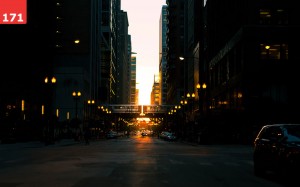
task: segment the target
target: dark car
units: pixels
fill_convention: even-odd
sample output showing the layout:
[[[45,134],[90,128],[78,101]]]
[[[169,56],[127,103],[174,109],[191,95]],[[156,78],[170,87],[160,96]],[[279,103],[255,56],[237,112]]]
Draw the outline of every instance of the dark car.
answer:
[[[118,136],[117,132],[110,130],[112,131],[108,131],[106,134],[106,138],[109,139],[113,139],[118,137]]]
[[[256,176],[263,176],[268,172],[272,172],[282,177],[289,177],[299,173],[300,163],[300,124],[274,124],[263,126],[257,135],[254,141],[254,150],[253,154],[254,168],[254,172]]]
[[[170,141],[174,141],[178,139],[177,138],[175,134],[176,133],[171,132],[163,131],[160,133],[160,138],[166,140]]]

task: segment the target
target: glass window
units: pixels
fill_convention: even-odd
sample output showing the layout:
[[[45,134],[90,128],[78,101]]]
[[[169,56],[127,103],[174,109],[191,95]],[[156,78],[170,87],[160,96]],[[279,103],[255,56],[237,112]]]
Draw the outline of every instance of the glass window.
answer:
[[[277,9],[275,12],[274,18],[274,22],[281,25],[284,24],[288,24],[288,16],[287,12],[289,12],[282,9]]]
[[[260,53],[261,59],[277,59],[275,60],[284,59],[288,59],[288,45],[284,44],[274,44],[270,45],[266,44],[260,44]]]
[[[267,9],[261,9],[259,10],[260,16],[260,24],[271,24],[271,11]]]
[[[275,9],[277,10],[271,9],[260,9],[259,12],[259,23],[262,24],[276,24],[281,25],[286,24],[284,25],[288,24],[288,11],[287,11],[283,9]]]

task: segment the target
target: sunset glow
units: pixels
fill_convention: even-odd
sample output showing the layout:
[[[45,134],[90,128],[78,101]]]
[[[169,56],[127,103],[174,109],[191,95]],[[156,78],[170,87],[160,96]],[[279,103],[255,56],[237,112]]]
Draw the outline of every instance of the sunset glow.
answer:
[[[121,0],[121,9],[127,13],[129,25],[128,31],[131,36],[132,46],[132,50],[138,54],[135,54],[137,62],[136,66],[137,76],[136,74],[137,89],[139,89],[139,105],[146,104],[144,105],[150,104],[150,97],[152,88],[154,81],[154,75],[159,73],[158,67],[159,63],[159,22],[161,11],[162,6],[165,4],[166,0],[153,0],[149,1],[133,0]]]

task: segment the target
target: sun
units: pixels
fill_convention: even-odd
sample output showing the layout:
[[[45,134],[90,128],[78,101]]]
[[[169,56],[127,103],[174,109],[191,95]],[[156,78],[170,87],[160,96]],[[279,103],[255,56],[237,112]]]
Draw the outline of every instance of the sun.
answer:
[[[151,101],[151,95],[152,87],[154,82],[154,78],[155,71],[151,68],[150,68],[141,67],[137,69],[137,79],[136,88],[137,88],[139,93],[138,98],[138,104],[141,105],[150,105]]]
[[[150,105],[150,98],[151,90],[146,87],[142,87],[142,85],[140,89],[139,87],[139,89],[138,104],[141,105]]]

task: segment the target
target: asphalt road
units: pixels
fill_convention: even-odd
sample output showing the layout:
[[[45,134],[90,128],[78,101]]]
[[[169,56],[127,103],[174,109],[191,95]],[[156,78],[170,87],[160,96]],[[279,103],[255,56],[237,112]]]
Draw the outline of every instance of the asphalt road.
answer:
[[[183,142],[170,142],[152,137],[145,137],[138,136],[134,137],[91,141],[88,146],[83,142],[76,142],[73,140],[63,140],[52,145],[46,146],[40,142],[33,142],[10,144],[0,144],[0,187],[99,187],[190,187],[274,187],[285,186],[273,178],[261,178],[254,176],[253,172],[252,151],[252,147],[248,145],[195,145]]]

